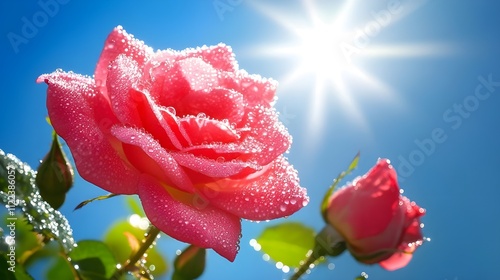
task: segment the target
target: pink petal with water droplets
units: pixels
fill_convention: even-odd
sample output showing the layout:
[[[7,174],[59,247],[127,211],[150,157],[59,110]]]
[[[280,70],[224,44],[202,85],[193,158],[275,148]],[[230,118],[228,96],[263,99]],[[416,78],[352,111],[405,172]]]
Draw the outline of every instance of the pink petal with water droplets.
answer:
[[[250,106],[261,105],[268,107],[275,101],[274,98],[278,83],[274,80],[264,78],[259,75],[250,75],[244,70],[240,70],[233,73],[221,73],[221,77],[219,79],[219,85],[222,87],[234,90],[241,93],[244,97],[245,100]]]
[[[149,220],[159,229],[170,236],[178,240],[204,248],[211,248],[230,261],[234,260],[238,251],[239,238],[241,231],[241,227],[240,218],[223,211],[210,205],[199,204],[193,199],[193,205],[188,205],[176,200],[156,180],[146,175],[142,177],[139,186],[139,195],[146,214]]]
[[[247,109],[249,110],[245,116],[242,122],[247,130],[240,133],[242,138],[240,146],[247,150],[249,156],[248,160],[255,161],[261,165],[266,165],[288,150],[291,144],[292,140],[287,130],[279,120],[274,108],[267,108],[261,105],[260,105]]]
[[[91,78],[69,73],[56,72],[52,74],[43,75],[38,78],[37,82],[45,81],[48,85],[47,98],[47,106],[50,119],[55,130],[68,144],[80,175],[86,180],[108,191],[118,194],[131,194],[136,193],[139,174],[125,164],[111,144],[118,142],[110,134],[110,127],[117,122],[105,97],[96,90],[94,82]]]
[[[204,113],[211,118],[221,120],[227,120],[228,123],[239,123],[242,119],[245,112],[243,96],[238,92],[218,87],[212,89],[208,92],[200,91],[191,91],[182,101],[175,105],[176,108],[180,115],[196,115],[200,113]]]
[[[125,56],[119,56],[113,63],[108,75],[108,92],[115,113],[123,123],[128,125],[142,128],[155,137],[165,149],[173,150],[171,149],[179,150],[187,143],[180,132],[179,125],[176,121],[174,116],[168,112],[162,113],[162,109],[157,106],[149,95],[147,91],[140,91],[138,84],[142,76],[136,62],[130,58]]]
[[[211,183],[206,184],[207,192],[211,194],[206,198],[212,204],[233,214],[249,220],[266,220],[284,217],[293,214],[308,203],[309,198],[306,194],[306,190],[300,187],[297,172],[282,155],[273,162],[262,170],[238,180],[224,179]]]
[[[108,36],[105,42],[103,50],[99,58],[95,71],[95,79],[99,89],[105,86],[107,79],[108,67],[114,59],[115,60],[121,53],[131,58],[141,66],[152,56],[153,50],[141,41],[133,38],[133,35],[128,34],[121,26],[117,26]]]
[[[256,165],[248,162],[244,162],[235,160],[231,161],[225,161],[223,158],[221,161],[199,157],[197,157],[191,154],[181,153],[171,153],[172,157],[181,165],[199,173],[206,176],[210,177],[212,182],[216,178],[225,178],[237,175],[244,171],[247,173],[250,173],[259,169],[261,169]],[[191,176],[191,178],[196,185],[199,181],[193,179],[194,175]]]
[[[204,47],[193,49],[187,49],[182,53],[187,57],[198,57],[202,59],[207,63],[208,63],[214,68],[218,70],[227,71],[234,71],[239,67],[234,57],[231,47],[221,43],[215,46]]]
[[[124,145],[124,152],[127,158],[133,166],[144,173],[154,175],[157,179],[178,189],[190,193],[194,193],[194,187],[190,179],[187,175],[171,155],[150,135],[141,130],[135,128],[119,126],[114,126],[111,131]],[[130,144],[132,147],[125,145]]]
[[[239,139],[239,135],[234,131],[230,128],[228,124],[215,120],[208,119],[203,117],[195,117],[189,116],[179,120],[179,126],[183,134],[186,135],[189,140],[190,146],[194,145],[198,145],[210,143],[228,143],[233,142]]]

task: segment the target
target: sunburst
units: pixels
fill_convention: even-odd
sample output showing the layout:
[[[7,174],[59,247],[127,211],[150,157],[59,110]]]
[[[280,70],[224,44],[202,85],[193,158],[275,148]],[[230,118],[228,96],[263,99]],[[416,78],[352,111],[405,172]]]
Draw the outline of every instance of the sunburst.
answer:
[[[369,14],[369,18],[360,19],[356,17],[357,6],[355,0],[346,0],[340,7],[319,7],[319,3],[309,0],[302,0],[302,8],[298,14],[287,14],[281,9],[270,5],[262,1],[252,2],[252,6],[267,17],[278,23],[288,32],[293,35],[293,40],[289,42],[273,43],[260,46],[254,46],[252,50],[253,54],[261,56],[268,55],[275,58],[280,56],[294,60],[294,65],[284,76],[279,78],[281,87],[293,86],[297,83],[304,83],[306,76],[313,76],[310,122],[311,133],[316,139],[324,124],[324,116],[326,93],[331,92],[336,104],[334,107],[344,111],[354,123],[368,130],[368,124],[359,107],[360,96],[351,90],[354,83],[358,86],[363,85],[373,93],[376,100],[383,100],[396,103],[400,101],[394,90],[362,67],[364,60],[376,58],[399,57],[406,57],[438,54],[448,50],[446,46],[434,44],[420,44],[402,45],[397,43],[384,45],[376,44],[376,36],[386,29],[390,29],[390,25],[398,21],[412,12],[426,1],[417,1],[400,6],[388,3],[386,9],[376,11]],[[325,5],[325,0],[320,3]]]

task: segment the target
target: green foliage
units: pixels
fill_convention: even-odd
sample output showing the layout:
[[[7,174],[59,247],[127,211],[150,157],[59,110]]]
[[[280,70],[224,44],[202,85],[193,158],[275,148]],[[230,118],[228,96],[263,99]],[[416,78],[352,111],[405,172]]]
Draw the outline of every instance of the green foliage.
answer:
[[[59,255],[53,264],[46,273],[46,279],[70,280],[78,279],[75,275],[74,269],[71,268],[71,264],[68,259],[67,259],[63,256]]]
[[[92,280],[103,279],[109,279],[113,274],[116,268],[117,263],[110,249],[102,241],[88,240],[79,241],[77,247],[73,249],[69,255],[72,263],[77,270],[80,276],[84,279]]]
[[[315,231],[301,223],[295,222],[289,222],[266,228],[256,240],[264,253],[268,254],[270,258],[277,262],[281,262],[290,267],[298,267],[301,261],[305,259],[306,255],[315,245]]]
[[[46,202],[42,198],[35,183],[36,172],[31,169],[29,165],[23,163],[12,154],[6,154],[0,149],[0,202],[6,205],[10,216],[14,216],[16,209],[21,209],[28,222],[33,226],[33,230],[43,235],[46,240],[56,239],[67,254],[76,245],[72,235],[72,230],[66,218],[58,211],[54,209]]]
[[[130,233],[139,243],[143,237],[146,231],[133,226],[127,221],[119,221],[109,228],[104,238],[104,242],[110,249],[116,259],[119,263],[123,263],[130,257],[133,252],[133,250],[129,240],[126,234]],[[167,262],[157,250],[155,246],[148,250],[147,264],[150,268],[154,264],[154,269],[150,273],[154,276],[160,276],[168,271]]]
[[[175,271],[172,277],[173,280],[190,280],[195,279],[202,275],[204,271],[205,267],[206,259],[206,249],[190,245],[175,259],[174,264]]]
[[[33,278],[26,272],[24,268],[21,264],[17,264],[13,267],[9,265],[8,260],[4,254],[0,255],[0,279],[11,280],[33,280]]]
[[[328,223],[326,215],[328,206],[328,203],[330,198],[339,182],[347,175],[354,170],[357,166],[359,161],[360,154],[359,151],[349,165],[346,171],[341,172],[333,182],[333,184],[331,185],[323,198],[321,205],[321,211],[323,218],[326,223]]]

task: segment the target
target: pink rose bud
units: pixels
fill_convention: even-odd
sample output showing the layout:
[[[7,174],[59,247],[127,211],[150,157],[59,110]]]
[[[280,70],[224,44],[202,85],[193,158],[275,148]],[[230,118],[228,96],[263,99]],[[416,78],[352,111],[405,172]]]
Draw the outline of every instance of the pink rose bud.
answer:
[[[66,194],[72,186],[73,184],[74,171],[65,154],[58,140],[57,134],[54,133],[51,148],[47,155],[44,158],[38,168],[35,181],[39,189],[40,194],[44,200],[48,202],[54,209],[58,209],[63,204]]]
[[[334,193],[329,202],[327,217],[329,222],[341,235],[347,244],[347,248],[358,261],[368,264],[378,263],[387,270],[395,270],[406,266],[412,258],[412,254],[423,240],[419,218],[425,214],[425,210],[407,198],[400,195],[396,172],[387,159],[380,159],[374,167],[363,176],[356,179],[350,184]]]
[[[170,50],[156,51],[129,35],[121,26],[115,28],[107,38],[93,77],[60,71],[40,76],[37,81],[48,83],[47,108],[54,129],[68,144],[80,175],[88,181],[114,194],[138,194],[150,222],[169,236],[202,248],[211,248],[231,261],[236,257],[241,231],[241,219],[261,221],[289,216],[307,204],[309,200],[305,189],[300,186],[297,172],[283,155],[291,146],[291,138],[273,107],[277,82],[250,74],[239,68],[231,48],[223,44],[180,51]]]

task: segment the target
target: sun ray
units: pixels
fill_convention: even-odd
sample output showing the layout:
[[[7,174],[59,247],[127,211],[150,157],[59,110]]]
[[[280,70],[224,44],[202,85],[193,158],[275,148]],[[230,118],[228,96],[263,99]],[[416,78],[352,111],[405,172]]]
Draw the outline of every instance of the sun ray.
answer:
[[[278,24],[294,38],[288,42],[255,47],[252,51],[254,55],[263,56],[283,57],[294,60],[295,65],[283,77],[279,77],[281,89],[298,85],[309,87],[313,95],[310,101],[309,128],[312,132],[308,134],[312,139],[317,139],[325,124],[325,107],[341,110],[347,116],[347,120],[351,121],[364,131],[370,133],[369,125],[362,112],[360,105],[366,99],[374,100],[378,102],[391,102],[391,105],[402,106],[403,102],[391,87],[360,66],[365,59],[397,58],[418,56],[439,55],[450,53],[451,49],[443,44],[408,44],[404,45],[395,43],[385,44],[375,44],[373,38],[363,45],[356,44],[361,29],[366,30],[366,26],[376,26],[375,32],[370,36],[376,36],[381,30],[402,19],[421,7],[428,0],[419,0],[409,3],[405,3],[405,9],[391,17],[389,22],[379,23],[374,19],[373,12],[367,22],[357,17],[355,13],[362,2],[354,0],[346,0],[342,3],[325,1],[320,4],[329,6],[320,6],[319,1],[307,0],[302,0],[301,6],[292,13],[287,5],[287,10],[271,6],[264,1],[254,1],[250,3],[256,10]],[[367,89],[360,91],[365,93],[370,92],[370,97],[352,90],[352,86],[363,87]],[[325,104],[326,97],[333,97],[335,104]],[[314,78],[311,85],[309,77],[311,73]]]

